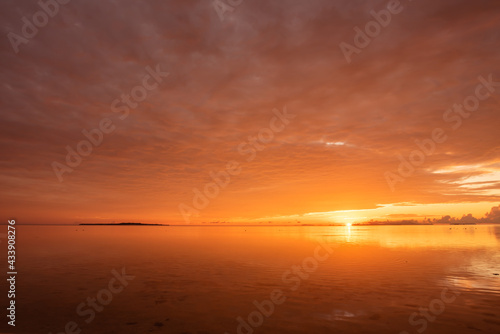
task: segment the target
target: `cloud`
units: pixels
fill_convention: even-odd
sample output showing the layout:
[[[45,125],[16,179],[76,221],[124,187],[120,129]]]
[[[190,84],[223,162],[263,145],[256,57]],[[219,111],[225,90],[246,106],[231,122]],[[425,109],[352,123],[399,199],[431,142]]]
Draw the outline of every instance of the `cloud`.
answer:
[[[15,54],[6,37],[0,43],[0,111],[1,187],[7,190],[0,197],[6,208],[23,213],[25,221],[70,222],[100,217],[120,221],[179,221],[178,203],[191,201],[193,189],[210,181],[209,172],[222,169],[228,160],[245,160],[237,151],[238,145],[267,125],[274,109],[286,105],[298,117],[260,153],[201,215],[200,220],[230,220],[233,216],[248,218],[373,207],[378,203],[450,203],[498,201],[498,183],[483,184],[480,188],[461,187],[486,171],[433,173],[463,165],[479,165],[492,172],[499,172],[498,129],[500,118],[497,111],[500,91],[489,99],[454,133],[442,119],[443,112],[473,92],[479,75],[491,74],[500,82],[498,38],[500,29],[497,14],[500,4],[490,1],[422,1],[404,4],[404,11],[348,65],[338,45],[343,41],[352,42],[354,26],[361,26],[371,18],[369,11],[383,9],[386,1],[245,1],[222,23],[208,1],[135,2],[90,0],[62,5],[58,14]],[[65,145],[75,146],[82,138],[81,130],[94,128],[103,117],[111,117],[118,128],[60,184],[52,171],[51,162],[65,160]],[[435,127],[445,128],[450,138],[392,194],[385,181],[383,172],[398,168],[397,154],[409,155],[416,147],[414,141],[427,138]],[[146,66],[160,65],[172,74],[121,123],[111,109],[111,102],[141,82]],[[20,33],[23,15],[29,18],[40,8],[32,2],[3,1],[0,5],[0,31],[4,36],[11,31]],[[320,145],[323,141],[346,145]]]
[[[496,223],[500,223],[500,205],[498,206],[492,207],[490,212],[488,213],[486,213],[485,219],[487,222]]]

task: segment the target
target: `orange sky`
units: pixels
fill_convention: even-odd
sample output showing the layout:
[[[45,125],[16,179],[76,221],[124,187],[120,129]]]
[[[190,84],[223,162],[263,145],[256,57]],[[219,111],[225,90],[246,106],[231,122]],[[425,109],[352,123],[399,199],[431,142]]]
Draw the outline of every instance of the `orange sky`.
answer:
[[[354,222],[375,219],[418,219],[471,213],[478,218],[499,204],[500,186],[500,62],[500,4],[496,1],[435,0],[401,1],[401,9],[369,44],[352,55],[349,64],[339,46],[342,42],[354,45],[355,29],[374,19],[369,12],[384,10],[388,1],[365,1],[355,0],[277,1],[245,0],[221,19],[210,1],[108,2],[94,0],[60,5],[56,14],[32,37],[14,47],[8,33],[22,36],[23,16],[31,19],[40,8],[35,2],[3,1],[0,5],[0,28],[4,37],[0,43],[0,144],[1,152],[0,179],[0,214],[3,221],[14,216],[19,223],[56,223],[130,221],[165,223],[237,222]],[[398,171],[400,154],[406,160],[419,148],[414,141],[429,142],[437,128],[441,133],[431,153],[405,178]],[[72,167],[66,163],[67,148],[77,151],[79,143],[87,139],[82,132],[101,127],[102,137],[90,153]],[[215,186],[211,173],[225,172],[230,161],[238,163],[228,183]],[[474,101],[474,96],[483,96],[474,112],[453,112],[453,105]],[[194,204],[196,189],[203,193],[206,186],[218,194]],[[124,100],[130,95],[137,97],[137,102]],[[483,79],[495,82],[486,88]],[[283,118],[284,110],[294,117]]]

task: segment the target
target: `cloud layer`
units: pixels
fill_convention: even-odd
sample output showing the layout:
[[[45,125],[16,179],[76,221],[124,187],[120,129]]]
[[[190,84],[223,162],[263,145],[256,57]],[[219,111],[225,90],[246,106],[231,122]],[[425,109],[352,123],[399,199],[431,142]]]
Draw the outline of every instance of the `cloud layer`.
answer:
[[[456,130],[442,118],[445,112],[475,92],[480,76],[499,82],[500,3],[492,1],[401,1],[402,11],[348,64],[339,46],[341,42],[354,44],[355,26],[362,28],[372,19],[370,10],[382,11],[389,1],[244,1],[221,21],[210,1],[175,1],[153,2],[117,1],[72,1],[59,7],[56,14],[15,52],[7,35],[12,32],[22,37],[23,17],[31,21],[40,7],[36,2],[9,1],[0,3],[0,32],[5,36],[0,43],[1,79],[0,91],[1,216],[16,216],[27,222],[57,222],[125,220],[168,222],[182,222],[178,204],[192,205],[193,188],[200,189],[211,180],[209,173],[224,170],[227,161],[239,161],[242,169],[208,206],[192,217],[194,221],[239,220],[343,210],[373,209],[382,204],[408,202],[425,204],[446,203],[484,203],[476,209],[479,214],[499,200],[500,170],[499,117],[500,85]],[[53,170],[52,162],[65,163],[66,146],[74,147],[85,138],[81,131],[97,128],[102,118],[110,118],[116,128],[60,183]],[[442,128],[447,138],[412,174],[390,190],[385,172],[398,172],[398,153],[407,159],[416,148],[415,140],[429,139],[436,128]],[[123,120],[111,109],[112,102],[142,84],[147,68],[158,66],[170,74]],[[237,148],[268,126],[275,108],[282,110],[284,106],[296,117],[249,163]],[[445,213],[461,216],[463,211]]]

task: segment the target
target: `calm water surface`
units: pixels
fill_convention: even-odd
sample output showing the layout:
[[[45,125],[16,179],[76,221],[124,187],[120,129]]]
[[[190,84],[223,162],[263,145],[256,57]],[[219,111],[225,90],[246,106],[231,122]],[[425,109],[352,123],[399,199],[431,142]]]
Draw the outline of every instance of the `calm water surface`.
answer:
[[[371,227],[184,227],[43,226],[18,226],[17,239],[18,243],[17,314],[15,333],[64,333],[66,324],[73,321],[83,333],[239,333],[264,333],[500,333],[500,275],[500,235],[500,226],[393,226]],[[91,318],[90,306],[85,305],[77,314],[77,307],[109,288],[113,270],[121,271],[134,277],[121,292],[111,293],[104,291],[99,295],[107,304]],[[282,292],[280,305],[265,303],[269,316],[261,316],[256,305],[270,299],[274,290]],[[305,265],[300,274],[292,268]],[[2,252],[0,259],[5,262],[6,252]],[[114,280],[113,288],[118,291],[119,285]],[[0,328],[6,330],[5,321]]]

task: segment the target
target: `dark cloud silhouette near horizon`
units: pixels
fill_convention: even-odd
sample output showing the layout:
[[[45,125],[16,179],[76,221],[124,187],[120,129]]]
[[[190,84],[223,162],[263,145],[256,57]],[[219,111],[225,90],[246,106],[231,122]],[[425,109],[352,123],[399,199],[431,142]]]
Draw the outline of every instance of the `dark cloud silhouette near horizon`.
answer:
[[[434,219],[428,221],[439,224],[448,224],[452,223],[459,224],[476,224],[480,223],[485,224],[500,224],[500,205],[492,207],[490,211],[485,213],[485,215],[481,217],[475,217],[472,213],[466,214],[459,218],[457,217],[452,217],[449,215],[444,216],[438,219],[434,218]]]
[[[198,214],[193,216],[193,221],[227,220],[284,219],[311,214],[348,210],[374,210],[382,205],[404,203],[421,206],[422,210],[392,211],[384,214],[403,214],[428,215],[460,217],[471,212],[476,218],[500,201],[500,159],[499,132],[500,72],[498,43],[500,36],[500,3],[486,0],[470,1],[437,0],[401,1],[402,11],[348,64],[338,44],[353,43],[354,27],[362,27],[372,19],[370,10],[382,11],[389,1],[279,1],[245,0],[221,21],[210,1],[69,1],[26,43],[19,44],[17,54],[7,35],[12,32],[22,36],[23,16],[32,21],[34,13],[41,10],[37,1],[4,1],[0,2],[0,63],[0,148],[2,153],[0,173],[2,217],[17,215],[25,222],[122,221],[182,222],[178,204],[193,205],[193,190],[211,182],[210,172],[221,172],[229,161],[241,162],[241,172]],[[53,162],[65,163],[67,145],[74,148],[85,138],[81,131],[96,129],[103,118],[109,118],[116,128],[71,172],[65,173],[60,183],[53,169]],[[407,159],[418,147],[414,141],[430,139],[435,128],[441,128],[447,136],[412,174],[390,189],[384,173],[398,173],[398,153]],[[268,126],[274,115],[273,110],[285,108],[296,116],[249,163],[237,147]],[[482,75],[499,85],[455,130],[442,114],[474,93]],[[169,73],[122,121],[111,104],[143,83],[144,77],[157,66]],[[432,205],[444,204],[439,213]]]

